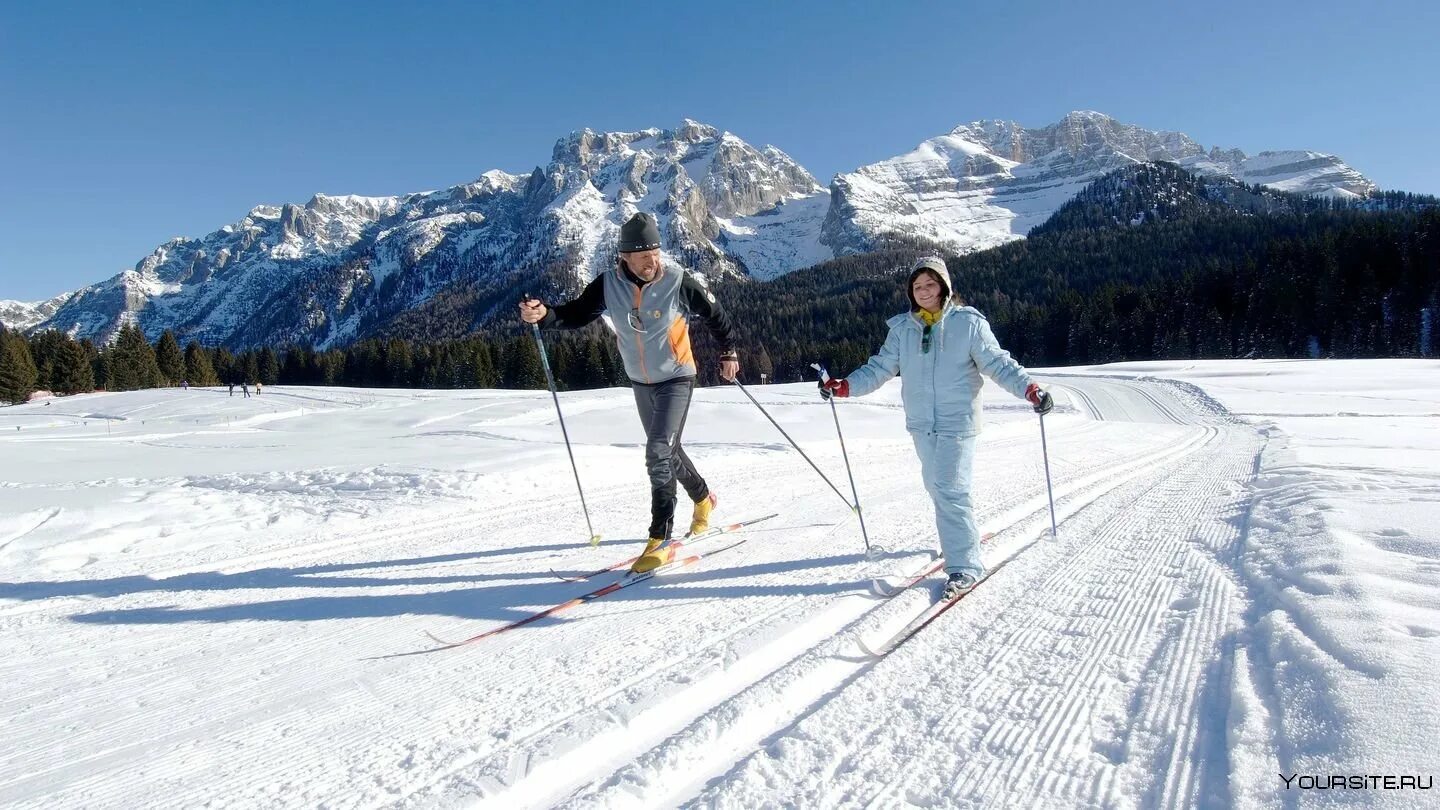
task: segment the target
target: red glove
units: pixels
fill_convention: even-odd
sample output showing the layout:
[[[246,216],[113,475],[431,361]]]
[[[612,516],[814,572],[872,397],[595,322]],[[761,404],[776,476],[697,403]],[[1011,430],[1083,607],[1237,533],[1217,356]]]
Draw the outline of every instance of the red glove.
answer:
[[[1053,408],[1053,400],[1050,394],[1040,388],[1038,384],[1032,382],[1027,388],[1025,392],[1025,397],[1032,405],[1035,412],[1042,415],[1049,413]]]
[[[823,381],[819,382],[820,394],[824,400],[829,400],[832,396],[845,397],[849,397],[849,385],[847,380],[832,378],[827,381]]]

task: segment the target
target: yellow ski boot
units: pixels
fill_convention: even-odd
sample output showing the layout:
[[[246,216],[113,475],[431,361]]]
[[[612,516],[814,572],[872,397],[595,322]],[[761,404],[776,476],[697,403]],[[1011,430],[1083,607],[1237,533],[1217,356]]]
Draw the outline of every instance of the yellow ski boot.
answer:
[[[645,550],[631,566],[631,573],[645,573],[653,570],[671,561],[675,553],[675,544],[668,542],[663,538],[649,538]]]
[[[693,537],[708,531],[710,527],[709,521],[711,513],[718,501],[717,495],[712,491],[703,499],[695,503],[689,532],[689,536]]]

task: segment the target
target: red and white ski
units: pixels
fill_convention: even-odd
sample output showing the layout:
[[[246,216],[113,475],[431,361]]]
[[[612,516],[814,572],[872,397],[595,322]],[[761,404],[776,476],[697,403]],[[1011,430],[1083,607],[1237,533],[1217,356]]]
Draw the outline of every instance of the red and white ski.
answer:
[[[950,599],[941,599],[934,602],[899,630],[877,645],[868,644],[863,636],[857,634],[856,639],[857,643],[866,654],[873,658],[883,657],[911,638],[957,604],[1005,566],[1013,556],[996,565],[969,590]],[[931,564],[931,571],[943,569],[943,559]],[[908,584],[914,584],[925,577],[919,577]]]
[[[690,566],[704,558],[743,544],[748,538],[741,536],[729,542],[704,551],[696,551],[682,557],[678,556],[667,563],[651,571],[639,574],[626,574],[603,587],[545,609],[527,617],[459,641],[448,641],[427,632],[427,636],[441,646],[399,655],[408,655],[433,652],[469,645],[530,624],[653,578],[664,573]],[[778,513],[772,514],[723,527],[719,534],[726,534],[777,517]],[[677,541],[677,554],[687,550],[684,543]]]
[[[687,535],[676,542],[686,546],[721,535],[776,516],[772,514],[758,519],[714,527],[695,535]],[[552,568],[551,573],[558,578],[566,582],[579,582],[588,580],[601,575],[633,564],[639,558],[638,555],[617,561],[602,568],[586,573],[574,575],[563,574]]]

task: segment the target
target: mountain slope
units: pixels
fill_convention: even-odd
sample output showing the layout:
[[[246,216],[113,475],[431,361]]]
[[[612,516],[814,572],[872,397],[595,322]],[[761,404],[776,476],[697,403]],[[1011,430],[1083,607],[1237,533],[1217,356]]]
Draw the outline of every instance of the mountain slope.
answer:
[[[1271,186],[1344,196],[1367,194],[1374,186],[1336,158],[1315,153],[1263,153],[1251,159],[1237,150],[1208,152],[1182,133],[1154,132],[1092,112],[1075,112],[1048,128],[1026,129],[1013,122],[989,121],[964,125],[906,154],[837,176],[826,190],[796,161],[774,146],[756,148],[730,133],[688,119],[672,130],[602,133],[582,129],[556,141],[549,164],[524,176],[491,170],[472,183],[398,197],[316,196],[304,205],[258,206],[239,221],[199,239],[172,239],[128,271],[63,297],[38,325],[30,309],[11,307],[16,321],[106,341],[124,322],[138,323],[151,338],[170,328],[182,339],[239,347],[292,342],[327,347],[402,330],[457,337],[507,313],[522,290],[552,296],[570,294],[611,265],[617,226],[637,210],[654,211],[661,220],[664,248],[673,258],[714,278],[769,280],[832,258],[905,243],[962,254],[1020,239],[1093,180],[1118,167],[1165,159],[1213,175],[1263,179]],[[463,316],[449,302],[468,302]]]
[[[832,184],[833,202],[822,239],[837,255],[870,251],[883,235],[905,235],[933,240],[952,252],[963,253],[1002,244],[1025,236],[1092,181],[1115,169],[1147,162],[1169,161],[1201,174],[1269,185],[1284,190],[1359,198],[1375,190],[1375,186],[1337,158],[1312,152],[1262,153],[1252,158],[1237,150],[1208,152],[1183,133],[1150,131],[1095,112],[1072,112],[1056,125],[1028,130],[1011,121],[983,121],[961,126],[946,135],[928,140],[911,152],[837,177]]]

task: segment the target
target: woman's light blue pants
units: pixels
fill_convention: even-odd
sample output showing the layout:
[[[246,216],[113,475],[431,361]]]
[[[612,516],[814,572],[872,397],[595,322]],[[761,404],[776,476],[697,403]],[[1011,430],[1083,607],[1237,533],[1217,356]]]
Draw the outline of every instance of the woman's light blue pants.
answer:
[[[927,433],[911,432],[921,464],[921,472],[925,487],[934,504],[938,533],[947,573],[965,572],[981,578],[985,570],[980,558],[980,536],[970,493],[976,437],[941,433]]]

